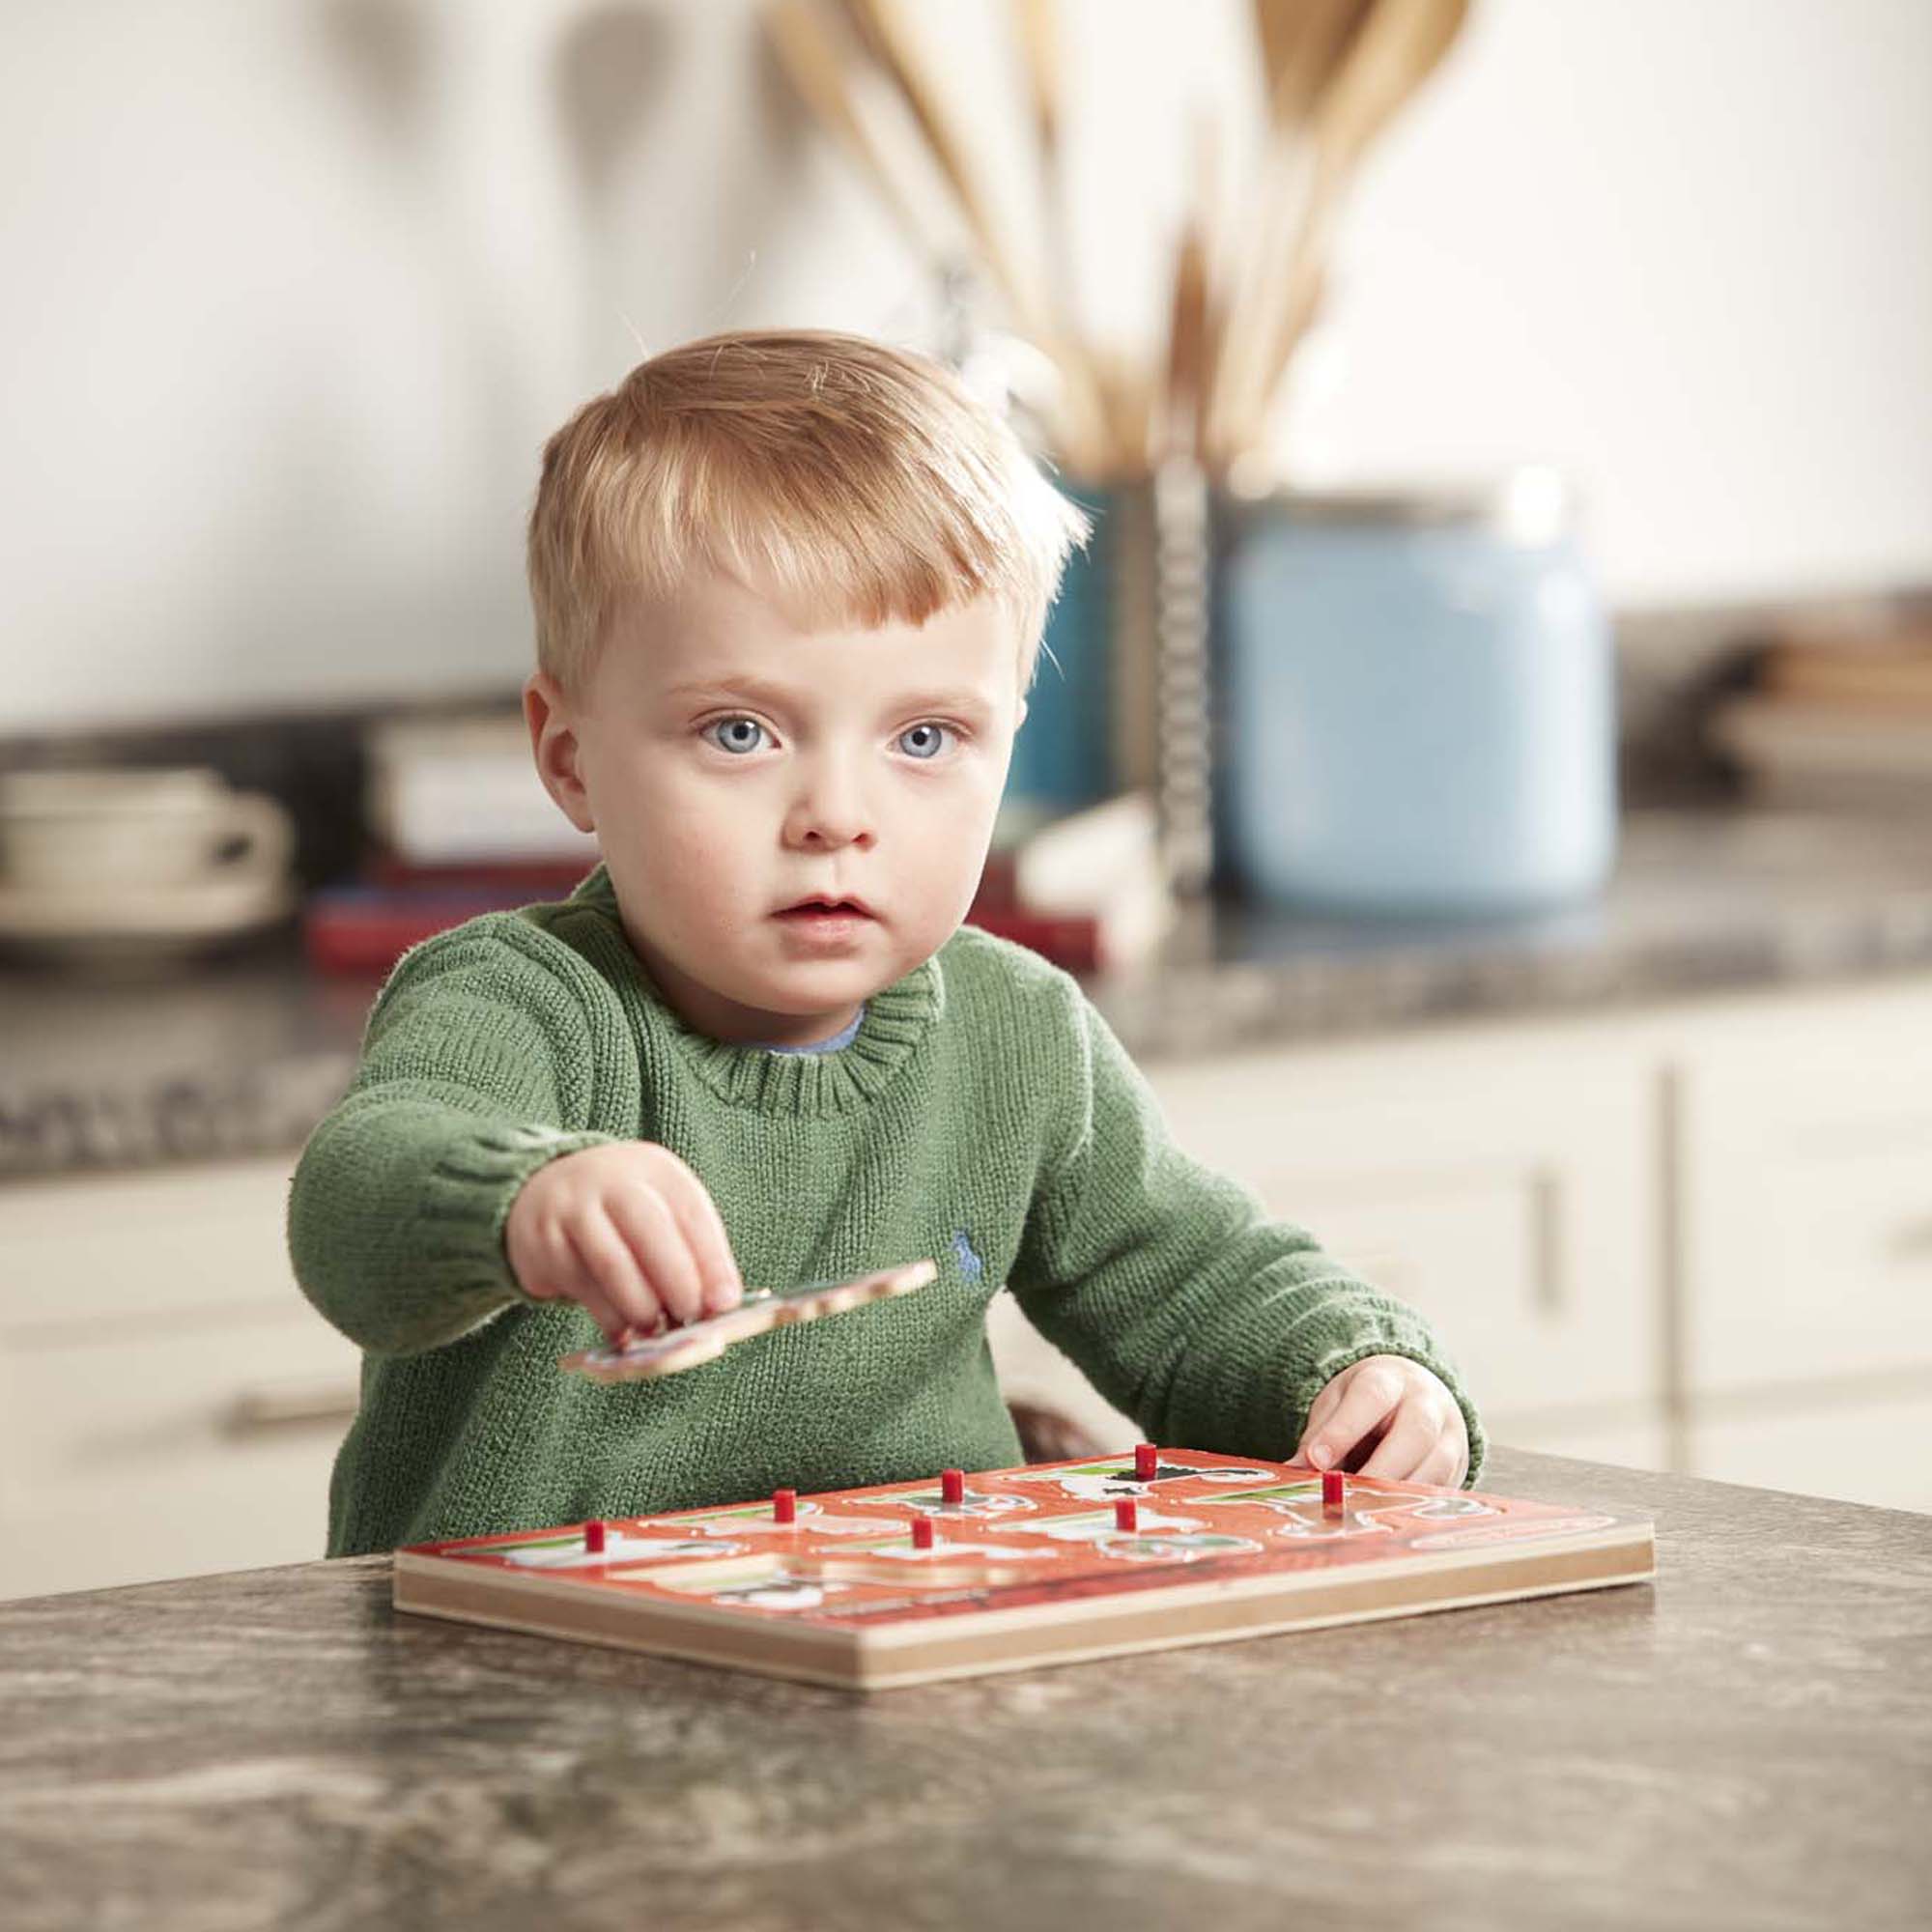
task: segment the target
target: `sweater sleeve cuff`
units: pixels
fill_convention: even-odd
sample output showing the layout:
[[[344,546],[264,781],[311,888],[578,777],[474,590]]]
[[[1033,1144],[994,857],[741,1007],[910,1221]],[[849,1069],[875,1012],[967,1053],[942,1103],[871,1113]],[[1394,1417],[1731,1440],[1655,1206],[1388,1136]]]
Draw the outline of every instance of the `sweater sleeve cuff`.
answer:
[[[1412,1360],[1435,1375],[1448,1388],[1463,1414],[1468,1441],[1468,1467],[1462,1487],[1472,1488],[1481,1472],[1487,1454],[1487,1438],[1478,1411],[1453,1367],[1431,1348],[1407,1338],[1394,1335],[1336,1349],[1322,1356],[1291,1390],[1293,1414],[1305,1418],[1317,1395],[1326,1384],[1355,1363],[1375,1355],[1391,1355]]]
[[[509,1301],[532,1304],[512,1271],[503,1243],[509,1210],[526,1181],[544,1165],[564,1155],[615,1142],[616,1135],[490,1123],[445,1148],[429,1174],[421,1214],[439,1225],[437,1269],[449,1289],[486,1295],[488,1304],[477,1309],[479,1322]]]

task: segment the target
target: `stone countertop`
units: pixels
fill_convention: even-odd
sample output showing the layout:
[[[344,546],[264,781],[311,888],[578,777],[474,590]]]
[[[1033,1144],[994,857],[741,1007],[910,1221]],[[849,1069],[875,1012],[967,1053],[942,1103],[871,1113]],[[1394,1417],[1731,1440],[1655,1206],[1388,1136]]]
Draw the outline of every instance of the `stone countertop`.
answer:
[[[1601,896],[1568,909],[1529,917],[1457,922],[1323,917],[1221,904],[1181,925],[1156,967],[1094,986],[1094,997],[1132,1052],[1141,1057],[1175,1056],[1432,1024],[1629,1009],[1684,998],[1932,971],[1932,825],[1752,809],[1642,810],[1625,816],[1616,874]]]
[[[1273,1932],[1313,1913],[1324,1923],[1462,1927],[1833,1928],[1922,1925],[1932,1914],[1932,1838],[1923,1828],[1932,1754],[1932,1519],[1497,1449],[1486,1482],[1498,1491],[1653,1515],[1661,1573],[1653,1583],[861,1696],[392,1612],[386,1558],[360,1558],[0,1605],[0,1860],[10,1932],[123,1925],[202,1932],[212,1926],[662,1928],[1168,1928]]]
[[[1323,918],[1214,904],[1187,915],[1155,963],[1092,982],[1094,1001],[1140,1059],[1220,1053],[1426,1024],[1625,1008],[1692,995],[1932,970],[1932,839],[1913,824],[1764,811],[1672,809],[1628,815],[1617,875],[1600,899],[1543,917],[1456,923]],[[174,979],[135,983],[14,969],[0,973],[0,1178],[294,1150],[349,1079],[374,985],[315,978],[288,939]]]

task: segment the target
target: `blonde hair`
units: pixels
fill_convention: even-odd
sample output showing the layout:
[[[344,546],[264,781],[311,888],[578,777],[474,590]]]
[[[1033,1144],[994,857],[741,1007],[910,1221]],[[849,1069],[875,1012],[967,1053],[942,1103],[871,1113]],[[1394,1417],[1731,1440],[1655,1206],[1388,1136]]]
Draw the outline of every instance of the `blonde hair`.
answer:
[[[527,562],[540,667],[568,691],[590,668],[615,606],[629,594],[668,595],[696,569],[719,571],[784,601],[869,627],[895,620],[921,625],[931,614],[986,594],[1009,610],[1016,624],[1021,690],[1031,683],[1046,615],[1070,551],[1088,537],[1089,520],[1046,479],[1009,428],[934,360],[866,338],[828,331],[737,331],[685,344],[638,365],[617,387],[584,405],[547,442],[528,531]]]

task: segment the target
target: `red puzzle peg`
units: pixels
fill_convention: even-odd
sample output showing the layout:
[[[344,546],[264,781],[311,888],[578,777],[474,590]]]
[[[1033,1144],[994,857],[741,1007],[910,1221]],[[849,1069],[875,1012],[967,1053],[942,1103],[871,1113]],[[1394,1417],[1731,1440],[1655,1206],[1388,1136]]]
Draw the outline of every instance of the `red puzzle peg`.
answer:
[[[941,1473],[941,1488],[942,1501],[948,1505],[957,1505],[963,1503],[965,1496],[965,1479],[963,1470],[956,1468],[948,1468]]]
[[[601,1554],[606,1550],[607,1527],[603,1520],[589,1520],[583,1526],[583,1543],[586,1553]]]
[[[1345,1490],[1343,1472],[1333,1469],[1322,1472],[1321,1489],[1322,1505],[1325,1511],[1338,1511],[1343,1508]]]
[[[911,1524],[911,1534],[913,1548],[921,1550],[929,1550],[934,1547],[935,1525],[929,1517],[921,1516],[915,1518]]]
[[[774,1491],[772,1501],[774,1522],[781,1524],[790,1524],[796,1521],[796,1491],[787,1488]]]
[[[1134,1498],[1119,1498],[1115,1506],[1116,1527],[1122,1532],[1135,1532],[1137,1528],[1137,1504]]]
[[[1135,1480],[1145,1483],[1153,1481],[1157,1474],[1159,1452],[1155,1445],[1149,1443],[1136,1444],[1134,1452]]]

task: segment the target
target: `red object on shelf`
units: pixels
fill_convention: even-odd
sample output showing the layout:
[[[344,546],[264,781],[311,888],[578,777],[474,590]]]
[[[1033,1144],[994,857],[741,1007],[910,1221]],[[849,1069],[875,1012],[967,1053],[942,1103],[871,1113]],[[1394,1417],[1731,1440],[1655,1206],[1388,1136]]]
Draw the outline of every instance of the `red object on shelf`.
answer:
[[[351,886],[320,889],[309,896],[302,915],[304,949],[311,966],[320,974],[384,976],[411,947],[479,915],[531,903],[534,895],[525,891],[473,888],[405,890]]]
[[[917,1549],[930,1549],[934,1547],[935,1533],[934,1523],[930,1518],[922,1516],[914,1519],[911,1525],[912,1545]]]
[[[586,859],[478,861],[421,865],[384,852],[372,855],[358,867],[362,887],[403,891],[452,890],[519,895],[518,903],[566,898],[596,865],[594,852]]]
[[[1101,922],[1093,915],[1045,915],[1010,906],[983,906],[977,902],[968,912],[966,923],[991,934],[1029,948],[1071,974],[1098,974],[1102,966]]]
[[[606,1523],[601,1520],[590,1520],[583,1525],[583,1538],[585,1552],[592,1554],[602,1554],[606,1548]]]
[[[943,1471],[941,1477],[941,1492],[943,1502],[949,1505],[956,1505],[964,1502],[965,1491],[965,1481],[963,1469],[950,1468]]]
[[[781,1524],[790,1524],[796,1521],[796,1491],[788,1488],[779,1490],[774,1492],[772,1500],[774,1521]]]
[[[312,968],[321,974],[384,977],[409,948],[479,915],[565,897],[579,881],[570,868],[505,866],[408,867],[394,860],[371,862],[358,882],[319,888],[309,895],[302,913],[303,944]],[[1103,918],[1091,914],[1046,916],[995,897],[974,901],[966,922],[997,936],[1030,948],[1071,973],[1093,975],[1109,964]]]
[[[1009,846],[988,851],[974,901],[975,908],[990,911],[1007,909],[1017,905],[1017,852]]]
[[[302,914],[303,942],[312,968],[324,974],[384,976],[411,947],[479,915],[567,898],[592,867],[582,860],[484,861],[426,866],[380,852],[364,862],[355,880],[319,888],[308,895]]]
[[[1155,1479],[1158,1467],[1158,1448],[1151,1443],[1142,1443],[1135,1446],[1134,1455],[1135,1476],[1138,1481],[1151,1482]]]
[[[1137,1511],[1137,1502],[1132,1498],[1119,1498],[1115,1505],[1116,1527],[1122,1532],[1134,1532],[1138,1529]]]
[[[1321,1478],[1321,1497],[1324,1510],[1339,1511],[1344,1505],[1345,1490],[1343,1473],[1339,1470],[1324,1471]]]

